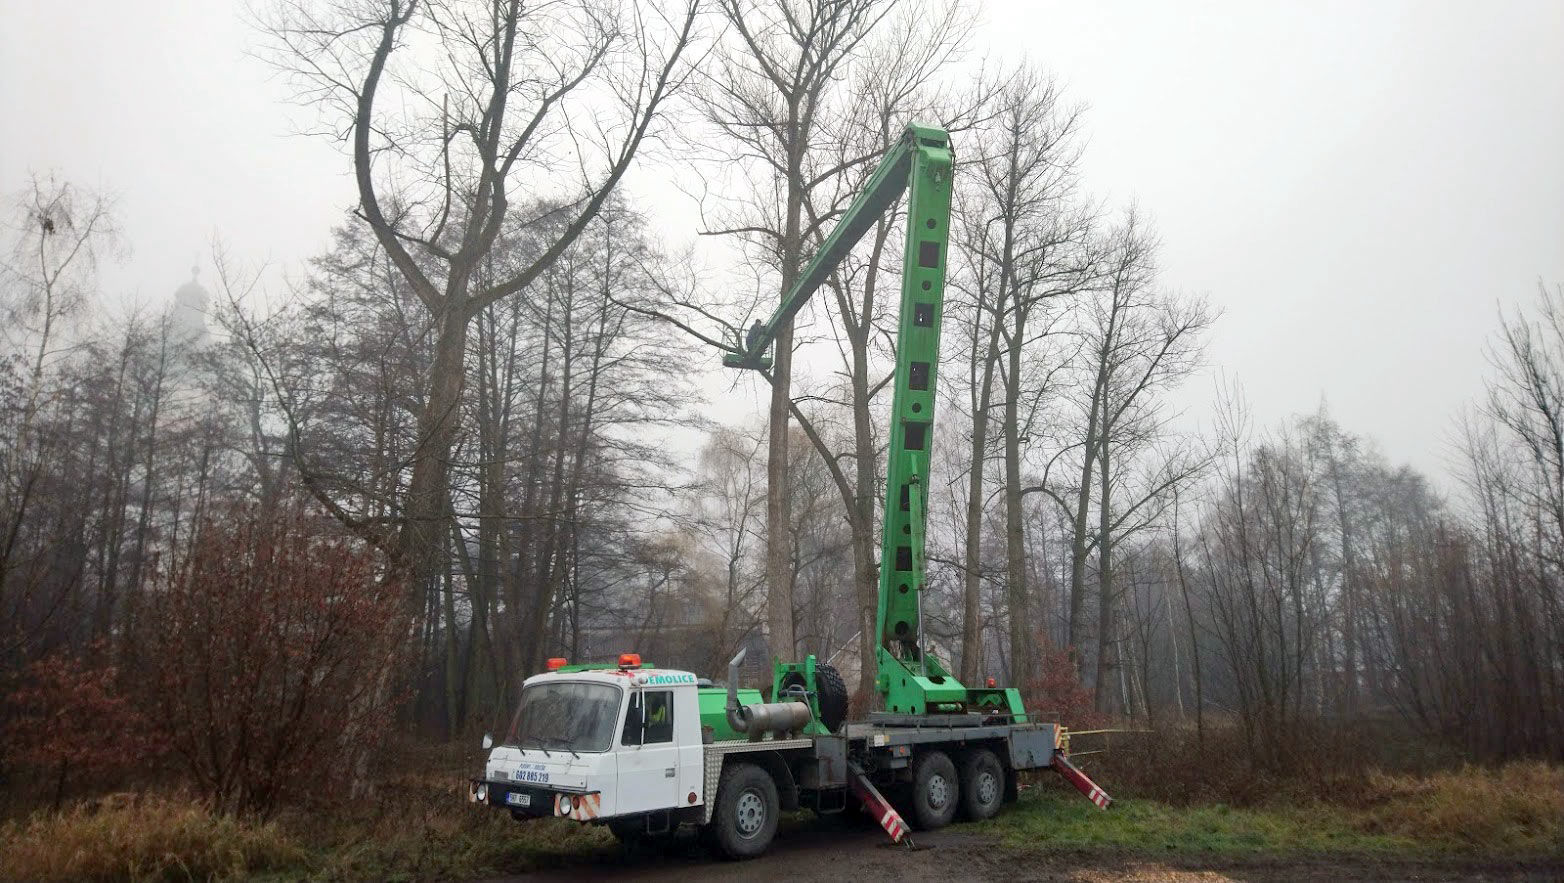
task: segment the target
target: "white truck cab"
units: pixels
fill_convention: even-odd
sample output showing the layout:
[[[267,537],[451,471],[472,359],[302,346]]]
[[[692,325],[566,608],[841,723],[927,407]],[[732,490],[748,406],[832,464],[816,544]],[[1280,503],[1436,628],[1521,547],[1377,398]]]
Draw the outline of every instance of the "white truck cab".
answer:
[[[546,672],[526,679],[518,707],[506,736],[491,748],[483,781],[474,785],[471,796],[479,802],[510,807],[516,816],[563,816],[583,822],[702,805],[705,799],[701,725],[695,675],[681,670],[626,668]]]

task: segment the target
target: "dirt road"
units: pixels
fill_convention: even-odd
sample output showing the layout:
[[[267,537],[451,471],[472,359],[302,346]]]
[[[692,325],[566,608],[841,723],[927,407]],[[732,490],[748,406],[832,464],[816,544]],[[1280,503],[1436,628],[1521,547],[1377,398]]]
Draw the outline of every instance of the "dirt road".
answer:
[[[1241,861],[1182,856],[1154,860],[1146,857],[1020,851],[997,846],[991,838],[961,826],[916,835],[917,850],[891,846],[878,830],[858,830],[813,823],[781,832],[766,856],[746,863],[716,860],[689,835],[657,853],[602,856],[568,867],[509,878],[504,882],[600,879],[643,881],[759,880],[840,881],[859,883],[894,880],[947,883],[966,880],[1078,881],[1088,883],[1187,883],[1213,881],[1316,881],[1320,883],[1396,880],[1439,881],[1474,880],[1503,881],[1553,881],[1564,879],[1564,864],[1422,863],[1360,859],[1249,859]]]

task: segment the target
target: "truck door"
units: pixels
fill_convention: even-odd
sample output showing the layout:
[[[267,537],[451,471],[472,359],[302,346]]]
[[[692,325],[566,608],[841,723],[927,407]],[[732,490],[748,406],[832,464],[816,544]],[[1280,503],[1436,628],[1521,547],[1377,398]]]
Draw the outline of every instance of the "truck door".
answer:
[[[632,691],[620,739],[621,749],[618,753],[618,789],[617,814],[673,808],[678,805],[680,755],[675,737],[673,690],[644,689]]]

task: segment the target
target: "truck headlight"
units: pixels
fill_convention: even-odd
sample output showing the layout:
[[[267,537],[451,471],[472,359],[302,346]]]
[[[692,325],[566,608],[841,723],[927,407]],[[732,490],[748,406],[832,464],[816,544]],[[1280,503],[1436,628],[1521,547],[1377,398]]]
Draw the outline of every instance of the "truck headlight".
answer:
[[[480,803],[487,803],[487,787],[486,783],[481,783],[477,786],[476,793],[476,800]]]

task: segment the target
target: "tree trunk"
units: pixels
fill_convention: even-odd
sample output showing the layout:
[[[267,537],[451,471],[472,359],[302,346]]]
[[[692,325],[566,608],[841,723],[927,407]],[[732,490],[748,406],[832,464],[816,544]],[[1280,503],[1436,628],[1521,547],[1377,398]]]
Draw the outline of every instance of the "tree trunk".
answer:
[[[1031,630],[1023,529],[1022,488],[1018,403],[1020,387],[1021,351],[1020,343],[1024,338],[1022,320],[1018,318],[1013,343],[1009,350],[1004,409],[1004,439],[1007,589],[1007,597],[1010,614],[1009,638],[1012,682],[1024,688],[1032,674],[1033,637]]]
[[[1358,605],[1353,542],[1339,463],[1333,457],[1331,462],[1340,532],[1343,607],[1342,614],[1343,666],[1343,711],[1350,716],[1356,714],[1359,706],[1358,646],[1357,633]]]
[[[774,659],[791,660],[796,654],[792,589],[794,580],[791,519],[790,468],[788,449],[793,323],[790,319],[778,329],[774,344],[771,377],[767,474],[766,619],[770,651]],[[803,250],[802,219],[805,184],[800,173],[802,144],[793,144],[788,152],[787,207],[781,257],[781,296],[785,297],[798,277]],[[789,131],[800,133],[796,123]]]
[[[1115,633],[1117,628],[1111,554],[1113,546],[1111,532],[1111,479],[1109,446],[1105,438],[1098,448],[1100,471],[1099,525],[1097,538],[1099,626],[1098,633],[1097,675],[1095,685],[1094,703],[1097,710],[1103,712],[1114,712],[1111,689],[1114,684],[1118,665],[1118,646]]]
[[[992,373],[998,357],[998,322],[991,324],[987,351],[980,356],[982,362],[981,379],[973,391],[972,430],[963,557],[963,631],[960,676],[961,682],[970,686],[978,684],[982,662],[982,558],[981,553],[985,464],[992,390]],[[979,308],[975,323],[980,324],[982,312]]]
[[[453,286],[447,295],[437,319],[438,330],[426,385],[427,398],[418,420],[418,439],[406,501],[405,521],[398,537],[396,554],[409,586],[408,612],[414,621],[423,614],[424,604],[420,595],[442,568],[441,554],[447,516],[450,457],[460,424],[460,410],[465,381],[465,348],[468,320],[465,292]]]
[[[1105,409],[1106,379],[1106,353],[1099,355],[1098,373],[1094,385],[1083,442],[1082,465],[1072,522],[1071,569],[1067,631],[1070,658],[1079,673],[1083,647],[1086,637],[1084,606],[1086,587],[1086,566],[1089,552],[1088,533],[1087,529],[1093,472],[1099,440],[1099,426]]]

